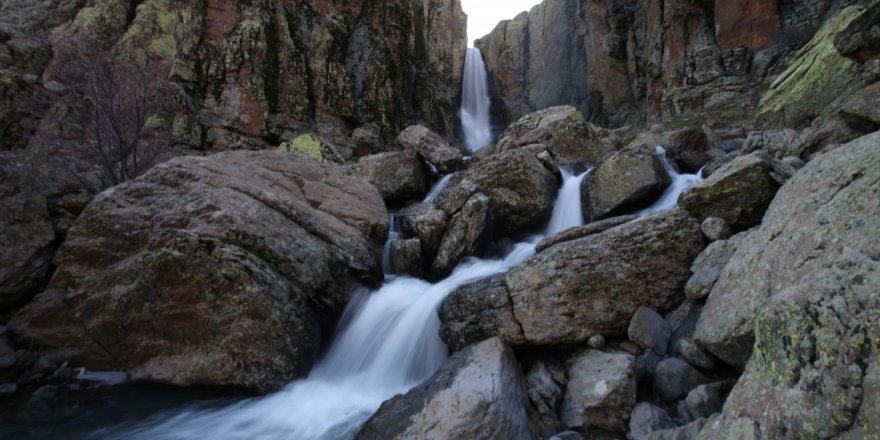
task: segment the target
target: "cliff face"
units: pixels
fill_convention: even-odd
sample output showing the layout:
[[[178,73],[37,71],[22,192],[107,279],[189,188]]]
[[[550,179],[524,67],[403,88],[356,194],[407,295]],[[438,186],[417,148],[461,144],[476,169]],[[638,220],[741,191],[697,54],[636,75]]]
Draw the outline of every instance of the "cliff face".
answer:
[[[479,41],[498,97],[509,120],[549,105],[570,104],[578,106],[591,121],[616,125],[662,120],[698,119],[709,122],[745,119],[753,115],[762,84],[768,84],[783,68],[791,52],[809,39],[824,21],[845,6],[860,1],[802,0],[733,0],[729,1],[695,0],[545,0],[542,4],[510,21],[503,22],[489,35]],[[546,24],[546,17],[555,17],[552,26]]]
[[[419,121],[446,135],[452,133],[451,104],[460,89],[462,64],[466,45],[466,19],[458,0],[320,0],[306,1],[256,0],[248,3],[227,0],[65,1],[65,8],[43,9],[39,2],[16,1],[3,11],[4,43],[25,39],[34,43],[31,53],[50,53],[23,73],[16,70],[28,54],[13,59],[2,75],[23,86],[52,80],[52,56],[65,50],[65,43],[82,36],[113,45],[115,53],[144,58],[170,72],[173,80],[181,85],[196,110],[182,111],[175,122],[177,138],[200,149],[259,148],[283,141],[302,131],[314,131],[336,144],[346,158],[378,149],[407,125]],[[16,90],[4,89],[4,101],[14,101]]]

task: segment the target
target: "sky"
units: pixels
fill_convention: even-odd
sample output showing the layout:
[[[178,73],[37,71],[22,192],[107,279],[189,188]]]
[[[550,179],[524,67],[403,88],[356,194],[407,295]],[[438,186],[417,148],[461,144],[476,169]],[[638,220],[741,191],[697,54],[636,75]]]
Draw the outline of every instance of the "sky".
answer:
[[[462,0],[462,6],[465,12],[468,16],[468,47],[472,46],[475,39],[478,39],[490,33],[500,21],[513,18],[521,12],[529,10],[535,5],[539,4],[542,0]]]

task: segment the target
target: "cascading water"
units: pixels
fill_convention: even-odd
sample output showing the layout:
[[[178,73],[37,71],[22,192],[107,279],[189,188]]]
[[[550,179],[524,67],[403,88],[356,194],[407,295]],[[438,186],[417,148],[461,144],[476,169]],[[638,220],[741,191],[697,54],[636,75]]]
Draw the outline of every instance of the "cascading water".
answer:
[[[388,238],[383,247],[381,261],[383,272],[386,275],[391,273],[391,265],[390,261],[391,249],[391,242],[400,238],[401,238],[401,230],[399,221],[396,214],[393,213],[389,215],[389,231]]]
[[[662,147],[658,146],[656,149],[657,155],[660,156],[664,168],[672,180],[671,184],[654,204],[638,213],[638,215],[643,216],[676,208],[678,205],[678,197],[685,191],[703,181],[702,174],[702,169],[694,174],[685,174],[679,173],[666,156],[666,150]]]
[[[394,278],[372,294],[358,294],[349,304],[341,320],[339,330],[330,349],[306,379],[293,382],[281,391],[265,397],[246,400],[221,409],[206,409],[196,406],[161,414],[134,426],[128,425],[94,432],[91,438],[162,439],[330,439],[351,438],[365,421],[386,400],[409,389],[427,379],[438,369],[448,356],[447,348],[438,335],[440,324],[436,311],[445,297],[461,285],[508,271],[534,254],[535,246],[544,236],[582,225],[580,185],[586,173],[576,176],[563,169],[564,181],[556,202],[551,220],[543,234],[530,236],[526,241],[516,244],[506,258],[495,260],[469,259],[459,265],[449,277],[435,284],[407,277]]]
[[[429,192],[423,201],[423,203],[433,203],[442,190],[447,186],[450,180],[454,174],[448,174],[441,178],[434,186]]]
[[[490,117],[490,99],[488,91],[487,72],[480,50],[476,48],[467,48],[463,80],[462,103],[460,114],[466,145],[472,153],[490,144],[492,140]]]

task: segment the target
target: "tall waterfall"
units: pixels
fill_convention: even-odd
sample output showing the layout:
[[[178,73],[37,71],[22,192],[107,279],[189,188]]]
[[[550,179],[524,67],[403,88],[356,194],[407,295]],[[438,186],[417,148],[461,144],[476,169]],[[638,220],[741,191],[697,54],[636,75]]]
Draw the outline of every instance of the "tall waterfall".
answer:
[[[93,432],[90,439],[172,439],[176,440],[215,439],[351,439],[363,423],[389,398],[406,391],[430,377],[448,357],[448,349],[438,336],[440,325],[437,310],[446,296],[461,285],[508,271],[533,255],[536,245],[544,236],[582,225],[580,183],[586,173],[576,176],[563,169],[564,182],[557,198],[553,215],[546,230],[540,235],[534,235],[515,245],[505,258],[494,260],[467,259],[459,265],[448,278],[434,284],[410,277],[395,277],[375,292],[358,294],[349,304],[341,319],[338,332],[329,350],[308,376],[271,395],[247,400],[219,409],[207,409],[197,405],[171,410],[134,425],[122,425]]]
[[[462,104],[460,114],[466,145],[472,153],[490,144],[492,140],[490,117],[490,99],[488,91],[487,72],[480,50],[476,48],[467,48],[463,81]]]

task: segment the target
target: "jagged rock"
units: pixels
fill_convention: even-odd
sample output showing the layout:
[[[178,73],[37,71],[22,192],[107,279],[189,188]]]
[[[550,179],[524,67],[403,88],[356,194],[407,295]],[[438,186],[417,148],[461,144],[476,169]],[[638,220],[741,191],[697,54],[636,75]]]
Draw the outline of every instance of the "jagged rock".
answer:
[[[770,174],[773,172],[772,159],[761,153],[755,153],[739,157],[717,170],[703,182],[684,192],[679,199],[679,205],[703,221],[709,217],[717,217],[725,220],[733,230],[741,230],[760,223],[768,206],[775,196],[781,184]]]
[[[434,276],[441,277],[451,272],[452,270],[462,258],[474,254],[483,245],[487,243],[491,233],[492,217],[493,213],[489,197],[481,193],[472,195],[463,208],[450,219],[449,224],[441,242],[437,255],[432,266],[432,272]]]
[[[402,395],[398,395],[383,404],[375,414],[367,421],[356,437],[360,440],[375,439],[441,438],[446,439],[490,439],[501,438],[532,439],[527,415],[522,373],[512,351],[497,338],[493,338],[454,354],[431,378]]]
[[[654,374],[654,390],[661,398],[668,402],[673,403],[684,397],[692,390],[698,386],[704,384],[709,383],[710,379],[685,361],[678,358],[669,358],[659,363],[656,368]]]
[[[542,144],[551,152],[560,163],[579,162],[585,164],[597,164],[615,148],[607,139],[608,134],[601,129],[585,121],[584,117],[576,108],[568,106],[559,106],[550,108],[526,115],[510,126],[501,136],[496,149],[501,152],[536,144]]]
[[[678,354],[679,343],[682,339],[691,338],[695,332],[696,324],[702,311],[703,306],[699,304],[688,301],[684,301],[677,309],[670,313],[664,318],[668,321],[672,327],[672,334],[669,345],[671,349],[669,354],[674,356]]]
[[[696,440],[701,431],[708,421],[705,419],[699,419],[680,427],[662,431],[656,431],[647,435],[644,440]]]
[[[875,57],[878,49],[880,49],[880,31],[878,31],[877,24],[880,19],[880,4],[875,2],[866,4],[867,10],[854,19],[845,27],[839,31],[835,37],[834,44],[837,49],[841,54],[858,58],[862,60],[868,60]]]
[[[440,336],[454,352],[472,343],[497,335],[510,345],[522,345],[527,342],[513,312],[513,306],[504,279],[504,275],[500,275],[472,283],[461,287],[452,292],[444,301],[439,311],[441,323]]]
[[[463,154],[452,147],[441,137],[429,129],[421,125],[415,125],[407,128],[398,135],[397,141],[407,150],[415,151],[426,161],[434,165],[441,174],[448,174],[464,168]]]
[[[681,302],[681,289],[689,274],[688,266],[705,245],[698,223],[681,210],[675,210],[642,218],[594,235],[558,244],[533,257],[504,276],[495,278],[493,293],[498,295],[488,315],[480,298],[480,288],[465,285],[446,299],[441,316],[445,330],[444,341],[475,342],[474,336],[500,335],[510,344],[552,345],[580,343],[597,334],[607,335],[625,335],[632,314],[641,306],[663,311],[671,309]],[[607,292],[614,290],[615,295],[609,296]]]
[[[540,225],[547,221],[552,213],[560,178],[557,170],[555,174],[546,168],[542,162],[530,151],[519,149],[496,154],[475,164],[467,170],[452,177],[447,187],[438,195],[435,205],[451,217],[461,210],[465,203],[473,194],[482,193],[490,197],[493,219],[491,227],[496,237],[508,236],[527,226]]]
[[[582,205],[585,217],[594,220],[625,213],[648,204],[658,197],[672,182],[660,159],[652,149],[646,146],[628,147],[628,148],[610,155],[592,172],[584,180],[582,186]]]
[[[710,417],[712,415],[721,412],[728,394],[735,384],[734,380],[701,385],[692,390],[686,397],[685,402],[688,413],[688,420],[693,420]]]
[[[655,311],[645,307],[640,307],[636,311],[631,320],[628,329],[628,338],[646,349],[650,349],[660,356],[666,354],[667,349],[672,330],[670,324],[659,315]]]
[[[717,366],[717,362],[713,356],[707,353],[689,338],[680,340],[678,346],[680,355],[689,363],[704,370],[712,370]]]
[[[629,429],[629,437],[633,440],[643,440],[652,432],[665,430],[677,427],[675,422],[666,411],[650,403],[642,402],[635,406],[630,416]]]
[[[817,284],[835,275],[833,268],[843,262],[858,261],[857,255],[876,252],[876,242],[873,238],[878,227],[877,167],[880,162],[880,152],[876,147],[880,141],[880,133],[875,133],[848,144],[833,153],[820,156],[811,162],[786,184],[769,209],[763,225],[741,242],[710,295],[696,332],[695,338],[699,344],[729,364],[743,368],[752,354],[756,316],[770,298],[783,293],[785,289],[815,279]]]
[[[399,203],[414,199],[420,199],[426,194],[429,184],[429,176],[420,157],[413,151],[396,152],[384,153],[362,157],[354,167],[354,172],[376,186],[383,198],[390,203]]]
[[[398,217],[401,223],[401,229],[407,236],[411,236],[419,239],[421,246],[421,251],[425,262],[432,262],[438,251],[446,229],[448,221],[448,217],[442,210],[436,209],[430,204],[423,203],[408,207],[398,212]]]
[[[593,427],[625,433],[628,429],[627,421],[632,410],[636,403],[636,395],[638,378],[635,358],[631,355],[623,353],[609,353],[593,350],[588,350],[573,358],[568,367],[568,382],[561,412],[561,420],[566,427],[587,429]]]
[[[298,154],[267,152],[232,152],[201,158],[179,158],[156,167],[143,176],[102,193],[84,211],[57,255],[58,268],[49,287],[11,319],[10,329],[21,338],[47,348],[58,349],[75,365],[97,370],[129,370],[134,378],[183,385],[231,385],[271,390],[308,371],[320,347],[322,332],[330,333],[349,298],[351,281],[374,281],[380,274],[376,253],[387,232],[388,221],[382,198],[373,186]]]
[[[731,231],[729,225],[722,219],[715,217],[708,217],[701,225],[701,229],[706,237],[711,241],[725,240],[731,237]]]
[[[711,160],[709,140],[706,134],[702,129],[694,128],[685,128],[672,133],[665,145],[668,158],[674,160],[677,165],[684,171],[693,173],[699,170]]]
[[[741,366],[748,360],[745,371],[728,399],[720,419],[704,428],[701,438],[723,438],[744,429],[758,428],[764,438],[791,437],[808,439],[829,438],[863,438],[880,433],[876,421],[880,415],[880,364],[875,348],[880,342],[877,292],[880,287],[880,251],[875,233],[880,227],[880,199],[876,183],[880,180],[880,133],[874,133],[813,160],[781,189],[760,229],[740,246],[709,298],[696,335],[698,343],[731,364]]]
[[[532,367],[526,377],[526,387],[529,398],[533,406],[538,413],[542,427],[541,431],[550,433],[557,432],[562,429],[562,425],[558,418],[558,410],[562,400],[563,394],[558,384],[554,381],[550,372],[543,363],[539,362]]]
[[[421,242],[417,239],[409,239],[407,240],[393,240],[390,244],[390,267],[391,273],[398,274],[407,274],[416,277],[421,277],[423,261],[421,250]]]

